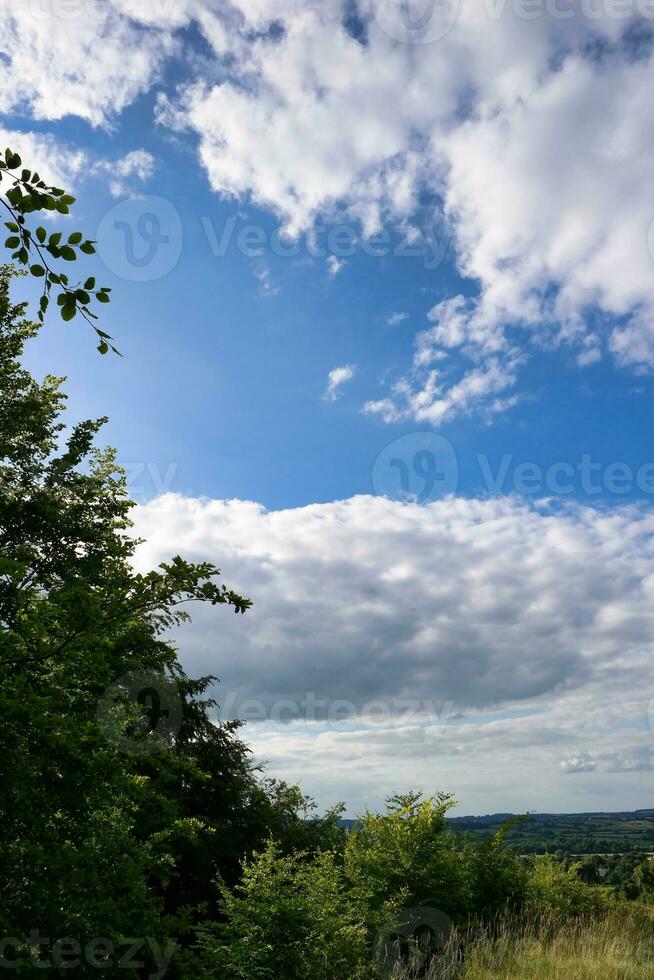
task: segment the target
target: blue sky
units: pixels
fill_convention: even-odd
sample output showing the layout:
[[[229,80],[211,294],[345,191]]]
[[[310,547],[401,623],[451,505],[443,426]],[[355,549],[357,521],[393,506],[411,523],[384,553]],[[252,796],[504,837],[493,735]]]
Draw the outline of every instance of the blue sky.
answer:
[[[654,161],[654,131],[643,112],[654,68],[647,39],[637,53],[627,38],[651,25],[636,9],[626,17],[557,19],[544,4],[540,19],[524,18],[519,3],[473,12],[450,1],[429,37],[408,36],[393,0],[217,4],[208,0],[78,3],[65,8],[52,0],[29,23],[8,4],[0,4],[7,74],[0,84],[3,135],[23,156],[76,193],[74,222],[101,242],[89,266],[114,293],[102,319],[124,356],[100,358],[90,331],[52,316],[26,356],[30,369],[68,376],[70,418],[110,416],[105,439],[116,446],[137,503],[136,526],[150,541],[138,560],[151,564],[176,551],[217,561],[230,582],[256,599],[248,624],[214,623],[203,612],[179,644],[187,668],[218,673],[236,715],[249,698],[264,708],[248,735],[274,772],[299,781],[323,803],[346,797],[352,811],[406,783],[454,790],[467,810],[624,808],[650,805],[653,744],[650,723],[654,465],[651,370],[654,365],[654,264],[646,177]],[[305,706],[291,723],[273,725],[274,705],[284,698]],[[322,717],[338,699],[353,706],[345,727]],[[318,718],[303,717],[308,690],[326,702]],[[389,708],[382,724],[370,725],[367,710],[379,698]],[[69,51],[72,25],[88,52]],[[21,58],[42,65],[25,79]],[[413,702],[410,721],[398,703]]]

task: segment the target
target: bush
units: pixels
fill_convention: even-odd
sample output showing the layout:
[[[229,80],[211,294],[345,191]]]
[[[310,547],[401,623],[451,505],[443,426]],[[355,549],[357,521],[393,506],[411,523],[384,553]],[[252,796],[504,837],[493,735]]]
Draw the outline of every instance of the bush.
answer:
[[[568,919],[592,916],[608,909],[611,903],[607,890],[586,885],[579,876],[580,863],[575,863],[566,868],[550,854],[534,858],[531,870],[526,880],[526,908],[530,913],[557,919]]]
[[[345,849],[345,873],[350,886],[360,902],[372,909],[380,910],[389,899],[410,906],[427,906],[444,912],[454,919],[460,919],[471,910],[471,890],[465,863],[461,858],[454,835],[449,830],[444,816],[455,803],[449,795],[439,794],[422,801],[420,794],[390,797],[387,813],[379,815],[367,812],[361,817],[361,827],[350,834]]]
[[[225,921],[206,926],[201,932],[201,941],[210,974],[241,980],[260,978],[295,980],[318,978],[322,980],[360,980],[371,975],[366,965],[368,938],[363,911],[347,888],[342,869],[333,852],[320,852],[310,860],[305,852],[292,855],[282,855],[273,841],[244,865],[242,883],[233,891],[221,885]]]

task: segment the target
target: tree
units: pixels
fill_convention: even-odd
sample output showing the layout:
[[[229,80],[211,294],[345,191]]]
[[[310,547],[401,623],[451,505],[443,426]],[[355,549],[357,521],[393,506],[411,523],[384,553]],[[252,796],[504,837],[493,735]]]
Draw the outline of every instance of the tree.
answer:
[[[183,947],[193,945],[193,930],[217,896],[215,874],[234,883],[243,857],[264,843],[272,825],[282,838],[299,822],[303,799],[293,788],[261,781],[235,724],[215,724],[209,714],[214,703],[204,694],[213,678],[188,679],[166,634],[189,617],[185,605],[199,601],[245,613],[251,603],[219,582],[219,570],[209,563],[191,564],[178,556],[146,574],[136,574],[131,561],[137,544],[130,533],[130,500],[112,451],[93,448],[104,420],[82,422],[66,434],[61,418],[65,400],[59,378],[33,379],[19,364],[24,346],[40,329],[25,318],[25,304],[12,305],[9,293],[12,270],[0,268],[0,715],[0,879],[3,885],[0,934],[20,940],[16,956],[32,976],[34,951],[25,940],[35,927],[52,940],[70,937],[81,943],[99,936],[116,945],[126,936],[150,937],[163,948],[174,939]],[[176,959],[191,977],[190,953],[182,948]],[[82,963],[76,975],[96,974],[97,967]]]

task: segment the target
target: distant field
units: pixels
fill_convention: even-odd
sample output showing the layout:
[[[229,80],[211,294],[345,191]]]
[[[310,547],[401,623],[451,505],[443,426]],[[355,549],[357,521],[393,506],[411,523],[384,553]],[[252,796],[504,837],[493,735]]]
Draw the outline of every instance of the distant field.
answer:
[[[531,814],[522,822],[511,828],[507,836],[508,844],[522,853],[539,853],[560,850],[568,854],[603,853],[622,853],[632,851],[654,851],[654,810],[640,810],[635,812],[613,813],[548,814]],[[477,838],[483,838],[495,832],[512,814],[497,814],[481,817],[464,817],[452,818],[451,822],[455,830],[468,833]]]
[[[512,827],[507,836],[509,845],[522,854],[562,851],[566,854],[621,853],[635,851],[654,852],[654,809],[630,812],[562,814],[531,814],[522,822]],[[455,831],[468,834],[477,839],[487,837],[496,832],[505,822],[519,815],[504,813],[481,816],[452,817],[449,822]],[[350,829],[356,826],[357,820],[344,820],[340,823]]]

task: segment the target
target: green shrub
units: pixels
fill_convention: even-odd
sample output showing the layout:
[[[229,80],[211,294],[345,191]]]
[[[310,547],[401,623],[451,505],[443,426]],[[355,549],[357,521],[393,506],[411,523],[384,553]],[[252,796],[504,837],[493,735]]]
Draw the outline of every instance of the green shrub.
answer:
[[[611,902],[605,889],[586,885],[578,875],[580,863],[575,863],[566,868],[550,854],[534,858],[531,870],[526,883],[526,906],[528,911],[534,914],[557,919],[569,919],[595,915],[608,908]]]
[[[309,859],[305,853],[283,856],[271,841],[268,846],[244,865],[242,883],[233,891],[222,885],[224,921],[207,926],[201,932],[201,944],[213,976],[228,977],[232,980],[254,980],[258,978],[297,980],[316,978],[323,980],[360,980],[372,974],[366,969],[368,938],[363,912],[347,889],[342,870],[333,852],[322,852]]]
[[[390,798],[387,813],[379,815],[367,812],[361,817],[361,827],[351,833],[345,847],[345,875],[359,902],[377,911],[390,899],[408,906],[427,906],[444,912],[455,920],[464,916],[471,910],[471,891],[466,867],[457,848],[456,838],[448,829],[445,816],[454,803],[449,795],[438,794],[423,801],[418,793]]]

